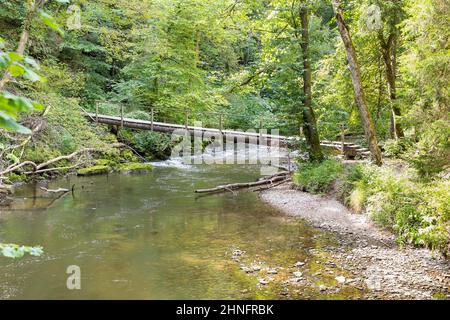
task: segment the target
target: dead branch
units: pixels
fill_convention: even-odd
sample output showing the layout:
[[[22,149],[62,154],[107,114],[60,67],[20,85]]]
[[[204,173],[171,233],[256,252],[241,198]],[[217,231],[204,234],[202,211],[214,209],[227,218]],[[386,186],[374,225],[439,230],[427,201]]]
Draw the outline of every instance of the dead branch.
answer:
[[[272,184],[286,179],[286,177],[284,176],[277,176],[270,179],[266,179],[255,182],[239,183],[224,185],[218,186],[214,188],[208,189],[201,189],[195,190],[195,193],[215,193],[220,192],[240,189],[247,188],[251,188],[269,184]]]
[[[53,164],[63,160],[71,160],[80,154],[84,153],[95,152],[102,152],[105,150],[93,148],[84,148],[80,150],[75,152],[69,155],[60,156],[38,165],[31,161],[26,161],[16,165],[13,165],[8,168],[0,173],[0,176],[4,176],[4,175],[17,170],[23,167],[28,166],[33,167],[33,171],[26,172],[26,174],[39,173],[58,170],[62,170],[63,168],[53,168],[44,171],[43,169]],[[113,144],[112,147],[121,147],[123,144]]]
[[[100,150],[93,148],[84,148],[82,149],[77,151],[72,153],[72,154],[55,158],[41,164],[40,164],[36,167],[36,171],[44,168],[47,167],[52,164],[63,160],[70,160],[74,158],[78,155],[82,153],[95,152],[99,152]]]
[[[291,177],[286,179],[278,183],[270,185],[271,186],[265,187],[263,185],[263,187],[253,190],[254,192],[258,192],[268,190],[284,184],[292,181]]]
[[[63,193],[69,192],[69,189],[62,188],[54,189],[48,189],[44,187],[41,187],[40,189],[50,193],[58,193],[65,192]]]
[[[25,166],[31,166],[36,170],[37,170],[37,166],[34,162],[30,161],[26,161],[19,164],[11,166],[9,168],[2,172],[0,172],[0,176],[1,174],[2,176],[11,172],[13,172]]]
[[[30,171],[24,172],[25,175],[38,174],[50,172],[57,171],[65,170],[69,170],[74,169],[84,164],[84,162],[80,163],[78,163],[72,166],[66,167],[62,167],[43,169],[34,171]]]

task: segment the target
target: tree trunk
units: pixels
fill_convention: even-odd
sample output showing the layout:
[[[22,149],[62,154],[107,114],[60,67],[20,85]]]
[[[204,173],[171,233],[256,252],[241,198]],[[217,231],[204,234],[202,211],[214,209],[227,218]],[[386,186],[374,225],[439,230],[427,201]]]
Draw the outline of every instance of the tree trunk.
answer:
[[[317,128],[317,122],[312,105],[312,76],[310,55],[309,42],[309,13],[307,7],[301,7],[300,13],[302,32],[302,39],[301,44],[303,60],[303,91],[304,95],[303,100],[302,116],[304,121],[303,127],[306,140],[310,148],[310,156],[311,160],[317,160],[319,161],[323,160],[323,154],[321,148],[319,136]]]
[[[401,112],[397,105],[396,86],[396,67],[397,63],[396,59],[397,41],[397,35],[393,32],[389,37],[388,41],[385,41],[382,33],[379,34],[379,38],[381,46],[381,50],[385,66],[386,71],[387,87],[388,85],[390,103],[391,105],[391,134],[392,138],[398,139],[404,137],[404,134],[401,125],[396,121],[396,117],[401,116]]]
[[[34,16],[36,12],[40,5],[42,5],[45,1],[34,0],[30,2],[25,20],[23,26],[22,31],[17,50],[16,51],[18,54],[23,56],[29,39],[29,33]],[[8,72],[6,72],[3,77],[0,81],[0,90],[3,90],[5,86],[12,78],[11,74]]]
[[[343,17],[339,0],[332,0],[333,8],[337,22],[338,28],[346,50],[349,68],[350,70],[356,99],[362,123],[369,146],[373,160],[377,165],[381,165],[382,161],[381,152],[377,140],[375,128],[369,112],[365,94],[362,85],[361,74],[354,46],[352,42],[350,34]]]

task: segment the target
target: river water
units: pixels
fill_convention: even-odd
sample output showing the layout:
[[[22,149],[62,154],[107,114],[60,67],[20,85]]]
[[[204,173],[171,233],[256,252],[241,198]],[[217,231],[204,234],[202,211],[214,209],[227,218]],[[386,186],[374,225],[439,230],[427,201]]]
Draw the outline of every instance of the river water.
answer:
[[[196,195],[193,190],[233,182],[255,181],[260,175],[260,167],[256,165],[204,165],[186,166],[174,160],[157,164],[150,174],[132,175],[111,174],[103,176],[87,177],[71,176],[50,182],[49,188],[74,188],[74,192],[60,198],[44,193],[38,184],[28,184],[17,189],[13,209],[0,211],[0,242],[44,246],[45,254],[40,257],[27,256],[16,260],[0,257],[0,298],[10,299],[256,299],[289,297],[276,285],[259,285],[258,274],[247,275],[239,266],[243,263],[261,263],[266,267],[292,266],[298,261],[314,261],[309,250],[333,246],[333,238],[308,226],[304,222],[286,217],[261,201],[257,193],[249,191],[202,196]],[[80,266],[81,274],[81,290],[69,290],[66,285],[68,275],[65,270],[72,265]],[[316,290],[297,290],[297,298],[316,297]],[[232,253],[236,250],[246,251],[239,262],[232,260]]]

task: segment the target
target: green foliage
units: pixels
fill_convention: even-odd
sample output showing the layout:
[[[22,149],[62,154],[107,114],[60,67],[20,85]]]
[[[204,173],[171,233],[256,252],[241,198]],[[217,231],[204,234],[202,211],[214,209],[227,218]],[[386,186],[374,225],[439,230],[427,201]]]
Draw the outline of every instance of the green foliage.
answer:
[[[241,130],[258,129],[262,123],[262,129],[279,129],[281,124],[276,117],[273,116],[274,106],[269,102],[262,98],[247,94],[248,95],[234,95],[229,98],[230,105],[226,109],[224,119],[224,128],[236,128]]]
[[[426,246],[444,253],[448,252],[447,244],[450,239],[449,229],[450,225],[450,189],[447,181],[435,181],[430,183],[406,179],[407,172],[401,175],[395,174],[392,169],[382,169],[375,167],[361,167],[359,176],[347,177],[348,181],[352,181],[353,187],[349,192],[350,205],[365,209],[371,218],[380,225],[396,232],[400,243],[410,243],[415,245]]]
[[[21,246],[14,244],[6,244],[0,243],[0,256],[2,256],[10,258],[21,258],[27,253],[33,256],[39,256],[43,254],[43,251],[42,247],[36,246],[37,247]]]
[[[296,184],[306,191],[313,193],[326,193],[331,191],[334,181],[342,174],[344,167],[342,163],[336,160],[332,159],[328,159],[320,163],[315,162],[302,164],[298,170],[295,174],[293,180],[295,184]]]
[[[401,138],[401,139],[394,140],[396,139],[391,139],[384,142],[383,148],[385,152],[386,156],[396,158],[402,158],[403,155],[411,148],[413,144],[410,140],[405,138]]]
[[[450,122],[445,120],[438,120],[426,128],[422,134],[419,141],[414,148],[411,148],[407,160],[409,162],[416,168],[420,176],[425,177],[430,177],[450,168]]]
[[[111,143],[116,141],[113,135],[106,133],[104,127],[94,127],[89,124],[85,118],[80,108],[76,99],[71,99],[65,98],[53,93],[42,93],[34,95],[37,99],[47,105],[51,106],[45,119],[46,125],[39,134],[39,139],[32,140],[25,150],[24,157],[29,160],[39,163],[44,162],[52,158],[68,154],[85,147],[89,147],[101,149],[109,149]]]
[[[130,145],[143,156],[148,159],[159,159],[164,160],[170,158],[172,147],[171,136],[164,134],[150,131],[138,130],[125,129],[119,131],[119,139]],[[129,115],[137,117],[137,119],[147,120],[148,116],[145,112],[138,111],[130,114]]]
[[[166,135],[157,133],[143,131],[134,134],[134,145],[137,151],[149,157],[153,157],[157,159],[166,159],[170,156],[172,143],[170,137]]]
[[[16,122],[19,113],[42,109],[42,105],[32,101],[24,97],[21,97],[5,91],[0,93],[0,127],[12,131],[24,134],[29,134],[30,130]],[[33,82],[38,81],[42,81],[42,78],[35,73],[31,68],[37,66],[36,62],[30,58],[26,58],[15,52],[4,52],[0,51],[0,70],[5,78],[7,73],[16,78],[22,77]],[[4,42],[0,37],[0,45]]]

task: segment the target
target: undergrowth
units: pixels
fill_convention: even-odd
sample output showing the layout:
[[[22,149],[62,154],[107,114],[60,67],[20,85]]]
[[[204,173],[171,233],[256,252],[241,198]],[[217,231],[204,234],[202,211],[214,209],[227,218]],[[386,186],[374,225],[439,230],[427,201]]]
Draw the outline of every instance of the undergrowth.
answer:
[[[420,173],[412,169],[399,171],[387,166],[379,167],[366,164],[353,164],[345,165],[336,160],[330,159],[320,163],[312,163],[301,165],[299,170],[294,176],[294,182],[304,190],[313,193],[327,193],[334,191],[337,197],[355,212],[366,212],[377,225],[395,232],[399,244],[410,244],[429,247],[433,250],[437,250],[446,255],[449,253],[450,227],[450,189],[448,180],[436,178],[431,179],[420,179]]]

